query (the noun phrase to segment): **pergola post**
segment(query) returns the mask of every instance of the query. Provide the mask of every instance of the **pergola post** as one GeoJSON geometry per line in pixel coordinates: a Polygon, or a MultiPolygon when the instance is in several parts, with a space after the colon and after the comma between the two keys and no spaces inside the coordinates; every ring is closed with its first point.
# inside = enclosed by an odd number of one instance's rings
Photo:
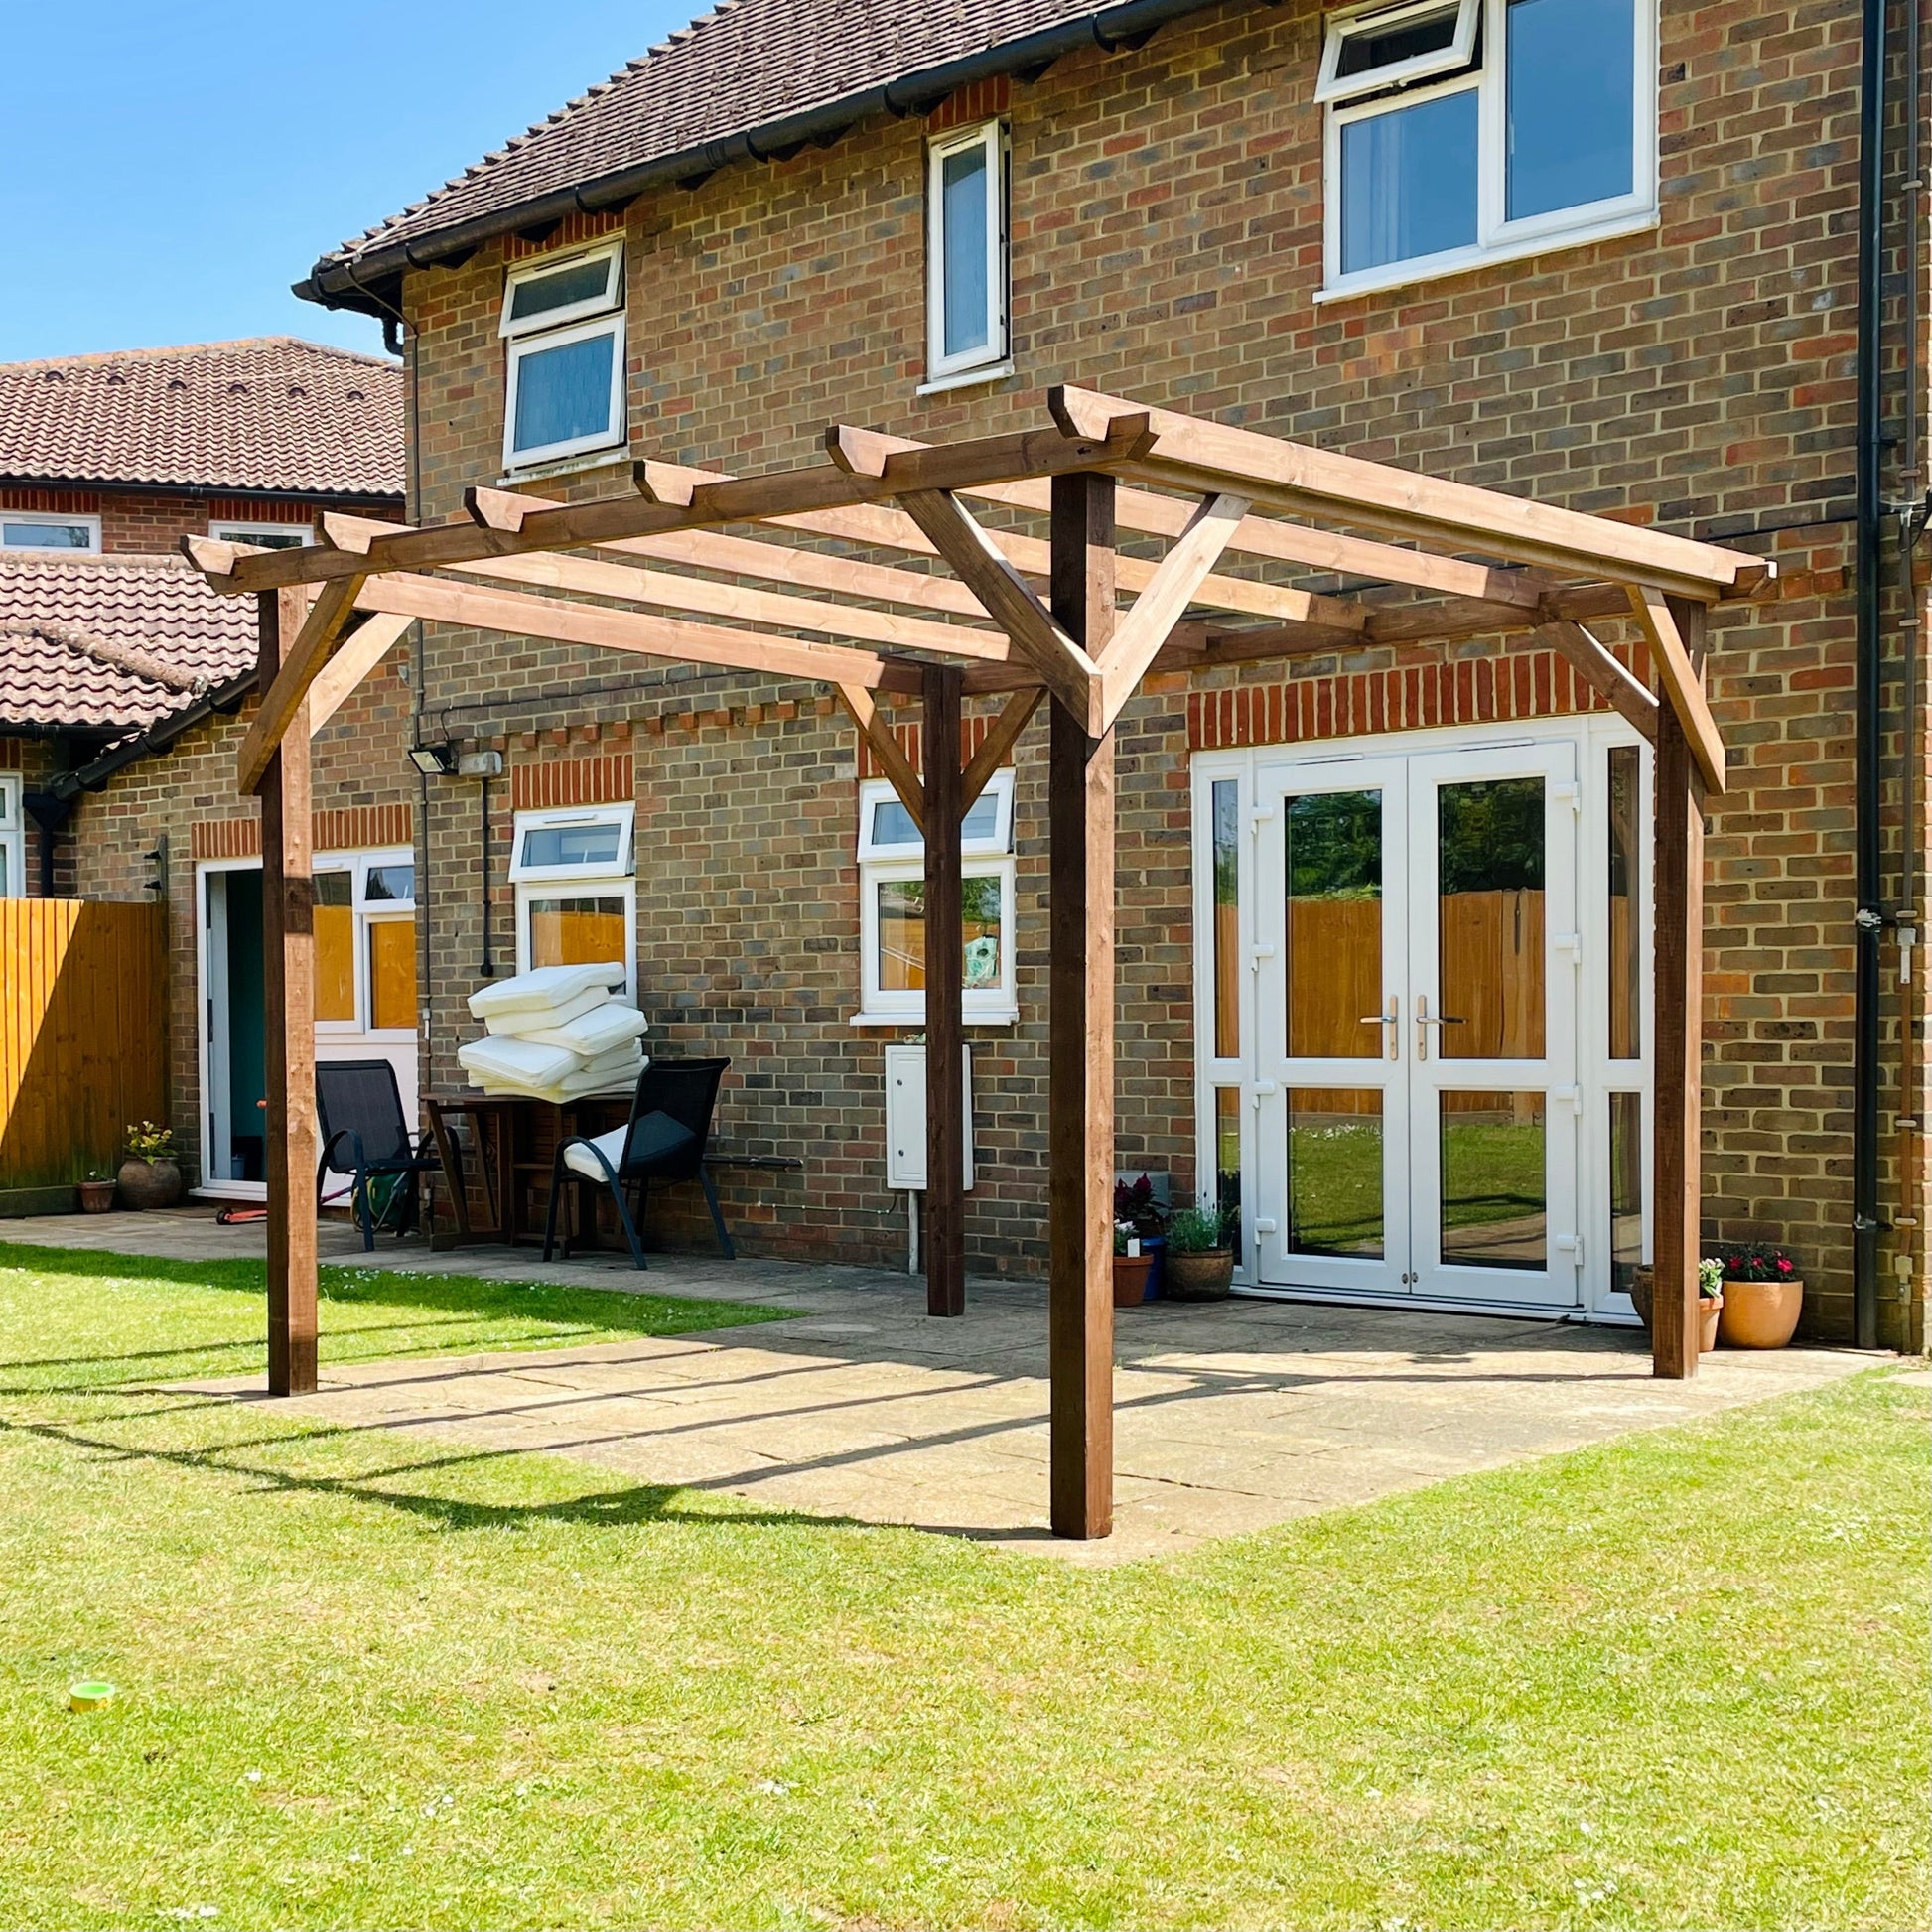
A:
{"type": "MultiPolygon", "coordinates": [[[[1658,705],[1655,773],[1654,920],[1655,1107],[1653,1185],[1654,1268],[1651,1327],[1654,1375],[1687,1380],[1697,1373],[1699,1358],[1699,1285],[1701,1202],[1701,1071],[1704,837],[1704,790],[1689,736],[1674,706],[1658,705]]],[[[1670,605],[1701,684],[1705,613],[1699,604],[1672,599],[1670,605]]]]}
{"type": "MultiPolygon", "coordinates": [[[[1054,1535],[1075,1538],[1103,1538],[1113,1527],[1113,1403],[1112,1205],[1114,1159],[1114,1023],[1115,779],[1113,732],[1095,739],[1057,697],[1052,700],[1049,759],[1049,1228],[1050,1520],[1054,1535]]],[[[1064,632],[1094,658],[1104,653],[1116,618],[1115,483],[1110,476],[1078,472],[1053,478],[1051,498],[1051,611],[1064,632]]]]}
{"type": "MultiPolygon", "coordinates": [[[[314,945],[310,741],[305,696],[290,728],[279,740],[260,779],[265,1017],[268,1362],[271,1394],[300,1394],[317,1388],[317,1224],[315,1193],[317,1150],[314,1110],[314,945]]],[[[299,589],[263,593],[259,599],[260,690],[269,692],[288,648],[303,630],[308,601],[299,589]]]]}
{"type": "Polygon", "coordinates": [[[963,932],[961,837],[962,805],[961,742],[962,676],[957,667],[931,663],[923,670],[923,736],[926,1092],[927,1149],[924,1243],[928,1316],[961,1316],[965,1308],[963,1167],[963,932]]]}

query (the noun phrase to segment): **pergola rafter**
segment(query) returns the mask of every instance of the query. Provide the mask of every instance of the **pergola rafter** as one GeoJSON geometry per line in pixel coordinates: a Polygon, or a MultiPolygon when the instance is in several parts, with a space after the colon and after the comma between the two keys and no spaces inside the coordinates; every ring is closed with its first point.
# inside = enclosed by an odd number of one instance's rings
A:
{"type": "MultiPolygon", "coordinates": [[[[193,537],[184,546],[217,591],[259,595],[264,698],[237,758],[238,786],[263,796],[272,1124],[289,1136],[289,1157],[271,1170],[271,1384],[279,1393],[314,1384],[314,1205],[301,1176],[300,1095],[313,1052],[306,739],[417,619],[830,687],[925,835],[929,957],[957,953],[960,822],[1043,701],[1049,706],[1052,1516],[1060,1534],[1104,1535],[1111,1515],[1111,1337],[1113,726],[1147,674],[1532,631],[1657,748],[1656,1017],[1659,1037],[1654,1346],[1658,1374],[1695,1372],[1700,817],[1704,794],[1724,788],[1724,749],[1703,690],[1705,607],[1752,593],[1772,568],[1749,554],[1400,470],[1082,389],[1050,393],[1052,424],[938,446],[841,424],[825,435],[830,460],[746,478],[653,460],[634,464],[632,492],[576,503],[477,485],[458,520],[418,529],[326,513],[313,547],[272,551],[193,537]],[[916,769],[878,705],[883,691],[920,699],[924,768],[916,769]],[[977,753],[960,763],[960,706],[975,693],[1006,697],[977,753]],[[1587,626],[1627,623],[1656,671],[1656,694],[1587,626]],[[1119,532],[1167,540],[1159,558],[1120,553],[1119,532]],[[1044,515],[1044,535],[1014,524],[1044,515]]],[[[928,989],[928,1308],[941,1315],[964,1308],[960,985],[943,972],[928,989]]]]}

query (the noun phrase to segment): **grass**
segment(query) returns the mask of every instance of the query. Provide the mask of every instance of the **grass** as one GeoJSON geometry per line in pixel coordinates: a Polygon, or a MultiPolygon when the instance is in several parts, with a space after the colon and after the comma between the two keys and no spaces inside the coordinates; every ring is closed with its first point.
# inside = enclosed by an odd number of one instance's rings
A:
{"type": "MultiPolygon", "coordinates": [[[[1094,1572],[918,1533],[800,1519],[710,1495],[639,1487],[559,1457],[469,1450],[145,1387],[184,1356],[241,1367],[262,1311],[243,1282],[11,1255],[0,1287],[0,1924],[46,1925],[801,1925],[1900,1926],[1927,1920],[1927,1400],[1880,1372],[1800,1397],[1334,1513],[1170,1564],[1094,1572]],[[84,1674],[121,1686],[110,1709],[71,1716],[65,1687],[84,1674]]],[[[528,1337],[511,1307],[437,1304],[447,1287],[408,1276],[324,1311],[339,1355],[364,1327],[423,1348],[528,1337]]],[[[594,1292],[522,1319],[596,1334],[651,1317],[594,1292]]]]}

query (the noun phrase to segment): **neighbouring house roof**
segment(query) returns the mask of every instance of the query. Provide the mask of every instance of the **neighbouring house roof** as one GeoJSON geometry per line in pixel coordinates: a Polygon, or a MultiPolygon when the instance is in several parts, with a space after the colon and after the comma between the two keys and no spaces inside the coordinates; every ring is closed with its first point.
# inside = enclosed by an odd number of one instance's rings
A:
{"type": "Polygon", "coordinates": [[[735,159],[772,159],[807,142],[829,140],[871,112],[919,112],[971,80],[1036,69],[1080,47],[1135,45],[1163,23],[1220,0],[1133,0],[1100,8],[1077,0],[724,0],[718,7],[419,202],[322,258],[298,293],[330,304],[378,311],[363,289],[410,268],[459,254],[483,239],[575,212],[618,207],[653,184],[704,175],[735,159]]]}
{"type": "Polygon", "coordinates": [[[0,478],[353,497],[401,497],[404,486],[403,376],[398,364],[291,338],[278,337],[0,364],[0,478]]]}
{"type": "Polygon", "coordinates": [[[254,676],[258,657],[254,600],[217,596],[184,559],[164,556],[53,559],[0,555],[0,731],[72,733],[105,741],[145,732],[214,692],[254,676]]]}

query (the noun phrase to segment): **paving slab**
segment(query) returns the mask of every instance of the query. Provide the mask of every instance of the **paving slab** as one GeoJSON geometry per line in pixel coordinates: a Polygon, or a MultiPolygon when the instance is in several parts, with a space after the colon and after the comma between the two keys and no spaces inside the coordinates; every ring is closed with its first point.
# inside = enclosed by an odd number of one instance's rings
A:
{"type": "MultiPolygon", "coordinates": [[[[1633,1329],[1243,1298],[1214,1305],[1156,1304],[1117,1317],[1116,1533],[1087,1546],[1052,1540],[1047,1529],[1046,1303],[1040,1285],[974,1279],[963,1319],[927,1319],[919,1281],[892,1271],[664,1254],[643,1274],[602,1255],[544,1266],[534,1250],[468,1249],[440,1255],[385,1239],[370,1261],[383,1268],[756,1302],[792,1311],[786,1319],[753,1326],[512,1354],[324,1366],[321,1391],[276,1405],[286,1413],[490,1451],[538,1449],[573,1457],[642,1484],[719,1490],[772,1511],[914,1527],[1090,1565],[1175,1554],[1311,1513],[1817,1386],[1886,1358],[1837,1350],[1719,1351],[1689,1384],[1653,1380],[1643,1336],[1633,1329]]],[[[52,1217],[0,1225],[0,1239],[209,1260],[264,1251],[260,1223],[221,1229],[204,1207],[155,1214],[52,1217]]],[[[364,1261],[352,1228],[324,1226],[327,1259],[364,1261]]],[[[227,1395],[259,1395],[259,1384],[228,1380],[194,1385],[227,1395]]]]}

